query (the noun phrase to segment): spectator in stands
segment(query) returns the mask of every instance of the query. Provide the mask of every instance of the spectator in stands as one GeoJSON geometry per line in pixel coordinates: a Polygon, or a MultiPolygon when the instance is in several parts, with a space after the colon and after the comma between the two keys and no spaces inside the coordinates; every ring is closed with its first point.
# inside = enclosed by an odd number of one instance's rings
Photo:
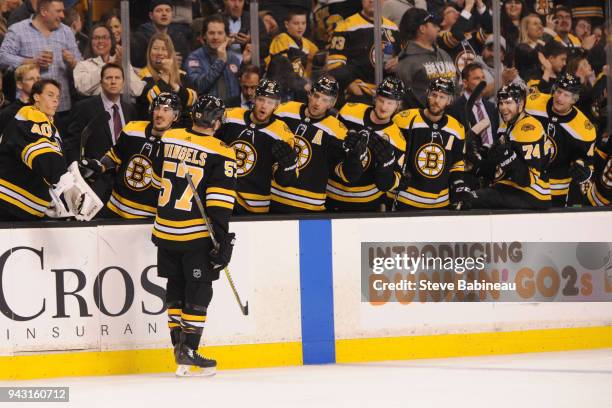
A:
{"type": "Polygon", "coordinates": [[[545,46],[543,52],[538,54],[541,67],[541,75],[535,76],[542,79],[535,79],[527,82],[530,92],[532,92],[536,90],[543,93],[551,93],[552,85],[560,74],[564,72],[568,57],[568,48],[556,41],[549,41],[545,46]]]}
{"type": "Polygon", "coordinates": [[[6,19],[4,15],[5,14],[6,6],[5,0],[0,0],[0,44],[1,44],[8,29],[7,27],[7,23],[6,19]]]}
{"type": "MultiPolygon", "coordinates": [[[[110,29],[101,23],[97,23],[93,28],[91,34],[90,50],[91,58],[78,62],[73,72],[75,87],[80,94],[84,96],[100,95],[101,75],[101,69],[107,63],[111,62],[121,64],[122,62],[121,48],[116,46],[110,29]]],[[[145,84],[130,65],[129,69],[130,77],[130,94],[133,98],[141,95],[145,84]]]]}
{"type": "Polygon", "coordinates": [[[81,58],[74,36],[70,28],[61,22],[64,15],[64,3],[60,0],[38,0],[37,11],[32,19],[21,21],[10,26],[9,30],[0,48],[0,66],[15,69],[20,65],[27,63],[36,63],[40,68],[42,78],[51,78],[60,83],[61,91],[60,103],[54,118],[56,127],[62,133],[72,105],[70,94],[69,79],[72,75],[72,71],[81,58]]]}
{"type": "Polygon", "coordinates": [[[182,33],[182,32],[173,25],[173,4],[172,0],[151,0],[149,10],[149,17],[151,21],[140,26],[134,35],[134,41],[131,45],[132,51],[132,64],[136,67],[144,67],[146,64],[146,51],[152,35],[157,32],[168,34],[172,40],[179,61],[179,65],[182,66],[182,61],[190,52],[189,42],[182,33]]]}
{"type": "MultiPolygon", "coordinates": [[[[314,2],[311,0],[285,0],[281,1],[275,0],[262,0],[260,6],[261,10],[265,10],[267,14],[271,16],[277,23],[281,32],[286,31],[286,27],[282,23],[287,20],[289,13],[290,13],[296,10],[300,10],[308,16],[312,14],[312,7],[314,2]]],[[[311,29],[307,29],[307,33],[309,33],[311,29]]]]}
{"type": "Polygon", "coordinates": [[[319,51],[317,46],[308,39],[304,37],[307,25],[307,15],[305,10],[299,9],[295,9],[289,11],[286,15],[288,19],[284,22],[286,31],[274,37],[270,46],[270,54],[266,60],[266,64],[269,64],[270,57],[277,55],[282,55],[287,58],[291,63],[293,71],[301,77],[310,78],[312,70],[312,61],[316,53],[319,51]]]}
{"type": "Polygon", "coordinates": [[[120,18],[118,14],[115,10],[111,10],[103,15],[100,20],[100,22],[108,27],[111,31],[114,38],[116,47],[121,46],[121,41],[122,29],[121,22],[120,18]]]}
{"type": "Polygon", "coordinates": [[[414,7],[424,9],[422,10],[427,10],[427,0],[386,0],[382,5],[382,15],[386,18],[392,21],[399,26],[401,19],[405,12],[414,7]]]}
{"type": "MultiPolygon", "coordinates": [[[[494,82],[494,53],[493,48],[494,42],[493,33],[487,37],[482,53],[483,68],[487,85],[483,94],[484,98],[489,98],[494,102],[495,85],[494,82]]],[[[506,42],[504,38],[500,36],[500,58],[502,66],[501,82],[503,86],[514,83],[524,88],[528,87],[518,73],[518,69],[511,67],[506,67],[504,64],[505,51],[506,47],[506,42]]]]}
{"type": "Polygon", "coordinates": [[[2,16],[5,20],[5,22],[7,21],[10,16],[10,14],[22,4],[22,0],[1,0],[0,4],[5,4],[1,7],[2,11],[2,16]]]}
{"type": "Polygon", "coordinates": [[[101,70],[101,94],[76,102],[65,143],[69,148],[68,161],[77,159],[80,153],[79,149],[82,131],[88,126],[92,132],[85,146],[85,157],[101,158],[111,146],[115,144],[123,127],[128,122],[136,119],[136,112],[134,106],[121,101],[121,95],[123,91],[124,77],[123,68],[119,65],[111,62],[104,65],[101,70]]]}
{"type": "Polygon", "coordinates": [[[193,21],[193,3],[196,3],[196,0],[174,0],[173,26],[177,29],[176,30],[181,32],[188,42],[188,44],[192,44],[192,36],[191,25],[193,21]]]}
{"type": "Polygon", "coordinates": [[[228,49],[230,41],[228,28],[225,19],[220,15],[208,16],[204,23],[203,30],[205,44],[199,49],[190,54],[186,62],[187,76],[190,82],[195,88],[198,94],[211,94],[227,101],[240,95],[240,89],[237,76],[241,61],[240,55],[228,49]]]}
{"type": "Polygon", "coordinates": [[[10,15],[8,19],[8,27],[18,22],[28,19],[33,15],[34,15],[40,0],[24,0],[22,4],[13,11],[10,15]]]}
{"type": "Polygon", "coordinates": [[[511,67],[513,66],[514,49],[519,40],[519,28],[521,19],[525,17],[528,13],[528,8],[524,0],[504,0],[501,16],[501,35],[505,38],[507,45],[504,62],[506,66],[511,67]]]}
{"type": "Polygon", "coordinates": [[[277,55],[272,57],[266,72],[265,78],[273,80],[279,84],[281,92],[281,102],[296,101],[305,103],[307,100],[307,81],[303,78],[293,71],[291,63],[288,58],[281,55],[277,55]]]}
{"type": "MultiPolygon", "coordinates": [[[[352,15],[337,24],[328,45],[329,51],[327,66],[330,75],[338,81],[341,89],[346,89],[347,99],[354,102],[362,102],[369,103],[376,90],[374,54],[374,0],[361,0],[362,8],[360,12],[352,15]]],[[[397,70],[398,56],[401,50],[401,45],[398,27],[392,22],[382,17],[381,26],[381,44],[383,52],[384,72],[389,75],[397,70]]]]}
{"type": "Polygon", "coordinates": [[[565,6],[556,6],[554,14],[555,27],[554,29],[557,35],[553,39],[569,48],[581,48],[581,43],[580,39],[571,33],[572,25],[572,18],[571,9],[565,6]]]}
{"type": "Polygon", "coordinates": [[[594,34],[592,26],[588,18],[581,18],[575,20],[574,34],[581,42],[582,48],[587,51],[592,49],[598,41],[597,36],[594,34]]]}
{"type": "Polygon", "coordinates": [[[84,55],[87,47],[89,43],[89,37],[82,33],[83,23],[82,25],[81,15],[73,8],[65,10],[65,17],[63,23],[70,27],[73,32],[76,41],[81,55],[84,55]]]}
{"type": "Polygon", "coordinates": [[[594,90],[597,78],[585,54],[577,56],[575,56],[568,60],[566,71],[579,79],[581,84],[581,88],[578,101],[575,106],[588,116],[591,117],[591,105],[593,105],[596,96],[594,90]]]}
{"type": "Polygon", "coordinates": [[[15,71],[16,86],[18,90],[18,96],[16,100],[2,109],[0,112],[0,135],[4,130],[9,122],[13,119],[15,115],[21,108],[29,103],[30,94],[33,84],[40,80],[40,71],[37,65],[33,64],[25,64],[18,67],[15,71]]]}
{"type": "Polygon", "coordinates": [[[140,118],[147,118],[150,105],[157,96],[164,92],[169,92],[177,94],[181,100],[182,104],[182,114],[180,124],[186,126],[190,123],[189,114],[189,109],[193,104],[197,97],[196,91],[189,87],[185,72],[179,69],[179,62],[176,55],[171,38],[167,35],[162,33],[156,33],[152,37],[147,50],[147,66],[140,71],[140,77],[146,84],[143,92],[138,101],[138,109],[140,118]]]}
{"type": "Polygon", "coordinates": [[[527,80],[536,78],[539,72],[539,67],[540,63],[537,54],[543,52],[545,43],[542,38],[543,34],[543,26],[540,17],[536,14],[529,14],[521,20],[520,27],[520,42],[515,50],[515,65],[521,77],[527,80]]]}
{"type": "MultiPolygon", "coordinates": [[[[229,35],[232,41],[230,49],[237,53],[241,53],[246,45],[251,41],[250,32],[250,17],[248,12],[244,10],[245,0],[223,0],[224,6],[223,16],[227,18],[229,35]]],[[[270,35],[262,19],[259,19],[260,51],[260,57],[262,61],[268,54],[272,37],[270,35]]]]}
{"type": "Polygon", "coordinates": [[[434,79],[441,77],[456,81],[457,75],[455,66],[453,61],[447,52],[435,46],[439,30],[439,24],[433,15],[422,9],[414,8],[407,11],[401,20],[400,28],[402,43],[408,42],[399,57],[397,75],[404,83],[406,87],[411,88],[418,101],[406,100],[408,107],[415,107],[417,103],[423,105],[428,84],[434,79]]]}
{"type": "Polygon", "coordinates": [[[260,72],[258,67],[249,63],[248,65],[243,65],[241,69],[240,80],[240,84],[241,92],[240,97],[234,98],[228,101],[226,105],[227,108],[236,107],[240,107],[252,110],[254,101],[256,88],[260,80],[260,72]]]}

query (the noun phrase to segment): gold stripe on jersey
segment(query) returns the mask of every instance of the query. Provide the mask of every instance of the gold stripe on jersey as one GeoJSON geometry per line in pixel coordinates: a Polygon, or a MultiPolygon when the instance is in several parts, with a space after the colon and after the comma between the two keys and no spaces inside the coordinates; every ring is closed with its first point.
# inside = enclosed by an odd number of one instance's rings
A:
{"type": "Polygon", "coordinates": [[[206,189],[206,207],[216,206],[225,208],[233,210],[236,195],[235,191],[217,187],[210,187],[206,189]]]}
{"type": "Polygon", "coordinates": [[[330,54],[327,60],[326,67],[328,70],[332,70],[346,64],[347,59],[346,56],[338,54],[330,54]]]}
{"type": "Polygon", "coordinates": [[[169,308],[168,310],[167,308],[168,320],[168,327],[171,329],[180,327],[180,321],[181,317],[182,309],[174,308],[169,308]]]}
{"type": "Polygon", "coordinates": [[[156,85],[154,85],[149,91],[147,94],[147,98],[149,105],[153,102],[153,101],[161,92],[160,88],[156,85]]]}
{"type": "Polygon", "coordinates": [[[52,204],[48,201],[38,197],[8,181],[0,178],[0,199],[1,199],[14,205],[24,211],[35,216],[40,217],[44,217],[44,211],[52,204]]]}
{"type": "Polygon", "coordinates": [[[21,158],[24,163],[31,169],[32,168],[33,160],[40,155],[50,153],[54,153],[63,156],[61,148],[58,142],[53,141],[46,137],[42,137],[34,142],[29,144],[24,147],[21,153],[21,158]]]}
{"type": "Polygon", "coordinates": [[[346,120],[364,126],[364,121],[363,119],[366,111],[369,107],[368,105],[360,103],[348,103],[343,106],[339,112],[339,116],[346,120]]]}
{"type": "Polygon", "coordinates": [[[276,182],[272,181],[271,187],[272,201],[280,202],[287,205],[314,211],[324,211],[325,207],[326,193],[315,193],[305,190],[292,187],[284,187],[277,184],[276,182]]]}
{"type": "Polygon", "coordinates": [[[342,162],[336,165],[334,169],[334,174],[336,174],[343,182],[348,183],[349,183],[349,181],[345,174],[344,175],[343,164],[342,162]]]}
{"type": "MultiPolygon", "coordinates": [[[[366,20],[359,12],[350,16],[346,19],[338,23],[336,27],[335,32],[345,32],[356,31],[361,29],[365,29],[374,28],[373,22],[366,20]]],[[[381,28],[391,30],[398,31],[398,26],[394,22],[384,17],[383,16],[381,28]]]]}
{"type": "Polygon", "coordinates": [[[560,179],[549,178],[550,194],[554,196],[565,196],[569,192],[569,188],[572,178],[568,178],[560,179]]]}
{"type": "Polygon", "coordinates": [[[114,146],[104,155],[110,159],[118,166],[122,163],[121,159],[119,158],[114,149],[114,146]]]}
{"type": "Polygon", "coordinates": [[[224,117],[224,123],[232,123],[241,125],[245,125],[244,116],[247,110],[248,109],[242,108],[229,108],[225,110],[224,117]]]}
{"type": "MultiPolygon", "coordinates": [[[[510,139],[520,143],[530,143],[537,142],[544,136],[544,130],[540,122],[535,118],[531,116],[525,116],[516,122],[510,133],[510,139]]],[[[500,132],[506,130],[506,124],[502,123],[499,128],[500,132]]]]}
{"type": "Polygon", "coordinates": [[[294,136],[289,128],[286,123],[281,120],[275,120],[267,126],[263,128],[258,129],[259,131],[268,135],[276,140],[279,140],[287,143],[293,147],[294,145],[294,136]]]}
{"type": "Polygon", "coordinates": [[[29,121],[37,123],[52,123],[48,116],[41,111],[36,108],[32,105],[28,105],[21,108],[14,118],[20,121],[29,121]]]}
{"type": "Polygon", "coordinates": [[[151,179],[151,186],[156,189],[158,190],[161,189],[161,178],[153,171],[151,174],[152,178],[151,179]]]}
{"type": "Polygon", "coordinates": [[[156,207],[149,206],[137,203],[121,196],[115,191],[113,191],[109,200],[106,205],[112,211],[123,218],[130,219],[139,219],[149,217],[154,217],[156,214],[156,207]]]}
{"type": "MultiPolygon", "coordinates": [[[[412,187],[408,187],[407,191],[400,191],[398,197],[398,201],[410,206],[414,207],[427,209],[442,208],[449,205],[449,189],[447,188],[439,192],[438,194],[422,191],[412,187]]],[[[395,192],[387,191],[387,196],[391,198],[395,198],[395,192]]]]}
{"type": "Polygon", "coordinates": [[[460,140],[465,140],[465,131],[463,125],[453,117],[449,115],[445,115],[447,116],[447,124],[440,130],[442,130],[456,137],[460,140]]]}
{"type": "Polygon", "coordinates": [[[465,168],[465,162],[462,160],[455,162],[450,169],[449,172],[464,172],[465,168]]]}
{"type": "MultiPolygon", "coordinates": [[[[575,36],[568,32],[567,36],[571,46],[576,47],[581,47],[581,42],[579,38],[575,36]]],[[[554,40],[560,43],[565,46],[567,46],[567,45],[559,35],[558,35],[554,37],[554,40]]]]}
{"type": "Polygon", "coordinates": [[[242,207],[246,209],[250,212],[259,213],[265,213],[269,212],[270,201],[271,199],[271,195],[261,195],[250,193],[241,192],[237,191],[236,200],[242,207]]]}
{"type": "MultiPolygon", "coordinates": [[[[587,142],[593,142],[596,137],[596,132],[595,128],[588,118],[579,110],[574,107],[573,110],[577,112],[573,119],[568,122],[558,124],[567,132],[567,133],[577,140],[587,142]]],[[[527,98],[526,108],[526,112],[535,116],[548,118],[547,104],[552,97],[551,95],[538,93],[534,93],[527,98]]]]}
{"type": "Polygon", "coordinates": [[[372,184],[364,186],[352,187],[346,186],[329,179],[327,186],[327,196],[335,200],[343,202],[364,203],[371,202],[376,200],[384,194],[377,188],[375,184],[372,184]]]}
{"type": "Polygon", "coordinates": [[[207,228],[202,219],[196,219],[181,221],[175,221],[164,219],[157,215],[154,224],[153,235],[158,238],[170,241],[181,241],[181,242],[204,238],[208,237],[209,235],[207,228]]]}
{"type": "Polygon", "coordinates": [[[202,165],[204,164],[199,162],[204,160],[201,154],[198,159],[197,153],[205,152],[217,154],[235,160],[235,154],[233,149],[223,144],[220,140],[210,136],[200,136],[192,134],[186,134],[190,136],[185,136],[186,133],[180,129],[170,130],[165,133],[162,139],[164,144],[164,157],[167,159],[173,159],[181,161],[185,161],[202,165]],[[192,140],[198,143],[191,143],[192,140]],[[177,149],[176,145],[180,146],[177,149]]]}
{"type": "Polygon", "coordinates": [[[406,141],[399,128],[392,121],[389,126],[384,129],[375,132],[386,140],[394,147],[400,151],[405,152],[406,148],[406,141]]]}
{"type": "Polygon", "coordinates": [[[550,99],[552,95],[538,92],[536,92],[529,95],[526,102],[525,111],[530,114],[536,116],[544,117],[548,117],[547,108],[547,104],[550,99]]]}
{"type": "Polygon", "coordinates": [[[610,206],[612,202],[602,195],[599,191],[596,183],[591,183],[590,187],[587,192],[587,198],[592,206],[597,207],[610,206]]]}
{"type": "Polygon", "coordinates": [[[122,130],[122,132],[130,136],[145,138],[146,136],[146,129],[150,122],[148,121],[131,121],[126,124],[122,130]]]}

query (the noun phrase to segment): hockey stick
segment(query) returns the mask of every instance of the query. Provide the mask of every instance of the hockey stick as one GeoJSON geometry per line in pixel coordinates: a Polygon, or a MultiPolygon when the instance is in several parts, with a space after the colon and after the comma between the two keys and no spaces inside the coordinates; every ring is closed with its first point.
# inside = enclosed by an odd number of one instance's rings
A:
{"type": "MultiPolygon", "coordinates": [[[[409,124],[408,132],[409,136],[408,140],[406,140],[406,144],[405,155],[404,161],[402,165],[401,175],[400,177],[406,176],[405,175],[408,161],[410,160],[411,149],[412,145],[412,138],[411,131],[412,133],[413,124],[415,120],[417,115],[415,114],[411,120],[409,124]]],[[[394,212],[396,211],[397,202],[400,194],[400,190],[398,185],[391,208],[391,211],[394,212]]],[[[400,179],[401,182],[401,177],[400,179]]]]}
{"type": "MultiPolygon", "coordinates": [[[[198,194],[190,174],[184,161],[181,162],[185,169],[185,176],[191,189],[197,206],[208,230],[215,251],[219,251],[219,244],[214,235],[212,225],[205,211],[204,206],[198,194]]],[[[248,306],[248,301],[243,305],[227,266],[224,270],[232,291],[240,308],[243,315],[248,315],[249,311],[248,306]]]]}
{"type": "Polygon", "coordinates": [[[94,125],[104,117],[105,121],[108,122],[111,118],[109,111],[103,111],[97,115],[90,121],[86,125],[81,133],[80,140],[79,156],[79,160],[82,160],[84,157],[84,153],[86,145],[88,140],[92,134],[94,125]]]}
{"type": "Polygon", "coordinates": [[[487,84],[486,81],[481,81],[476,87],[470,96],[466,103],[465,110],[465,116],[467,123],[468,131],[468,135],[472,128],[472,124],[470,120],[470,114],[475,104],[477,99],[479,99],[487,84]]]}

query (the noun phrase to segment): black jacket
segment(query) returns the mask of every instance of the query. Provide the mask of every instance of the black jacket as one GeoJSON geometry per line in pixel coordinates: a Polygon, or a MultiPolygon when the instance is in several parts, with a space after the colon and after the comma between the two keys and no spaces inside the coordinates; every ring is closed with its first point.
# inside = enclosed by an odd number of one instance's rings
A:
{"type": "Polygon", "coordinates": [[[12,119],[13,120],[16,114],[22,107],[26,105],[18,99],[17,100],[6,106],[0,110],[0,135],[3,132],[12,119]]]}
{"type": "MultiPolygon", "coordinates": [[[[467,101],[464,94],[457,98],[449,108],[447,113],[449,114],[459,121],[466,129],[466,134],[470,123],[474,126],[478,121],[473,112],[469,112],[469,124],[465,116],[465,109],[467,101]]],[[[485,99],[482,99],[486,112],[491,123],[491,128],[493,140],[494,142],[497,137],[497,132],[499,125],[499,114],[494,104],[485,99]]]]}
{"type": "Polygon", "coordinates": [[[35,12],[34,8],[33,8],[30,0],[25,0],[22,4],[11,13],[8,19],[7,23],[7,27],[18,22],[28,19],[32,16],[35,12]]]}
{"type": "MultiPolygon", "coordinates": [[[[131,44],[131,62],[134,67],[142,68],[146,66],[147,62],[147,51],[150,38],[152,37],[156,30],[152,22],[148,22],[140,26],[134,34],[131,44]]],[[[185,62],[191,51],[189,42],[181,32],[172,24],[168,28],[167,34],[171,37],[176,52],[181,53],[183,60],[185,62]]]]}

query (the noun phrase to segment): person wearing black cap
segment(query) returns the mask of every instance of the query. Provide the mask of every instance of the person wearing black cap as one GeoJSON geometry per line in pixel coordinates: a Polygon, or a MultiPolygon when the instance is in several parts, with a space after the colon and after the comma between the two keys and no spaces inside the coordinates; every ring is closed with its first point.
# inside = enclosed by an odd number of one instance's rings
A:
{"type": "Polygon", "coordinates": [[[549,157],[547,169],[550,184],[552,205],[556,207],[564,207],[567,201],[571,182],[575,185],[585,185],[591,177],[596,135],[595,127],[581,111],[574,106],[578,99],[581,87],[580,80],[571,74],[565,74],[558,79],[553,86],[552,95],[536,93],[532,94],[527,98],[526,111],[540,121],[547,134],[546,146],[549,153],[549,157]]]}
{"type": "Polygon", "coordinates": [[[425,109],[407,109],[395,115],[394,122],[400,129],[407,142],[406,165],[399,186],[399,192],[389,192],[388,197],[394,199],[398,210],[438,209],[448,207],[464,200],[466,195],[470,195],[471,191],[464,181],[464,156],[465,136],[464,127],[454,118],[446,113],[451,104],[455,90],[454,82],[445,78],[436,78],[427,86],[427,100],[425,109]]]}
{"type": "Polygon", "coordinates": [[[345,148],[350,149],[350,153],[360,157],[364,169],[362,175],[358,179],[348,182],[334,173],[330,174],[327,189],[327,208],[334,211],[378,211],[383,203],[385,192],[396,187],[400,179],[400,169],[406,143],[400,132],[399,128],[393,123],[392,117],[399,109],[401,105],[401,100],[405,91],[403,84],[398,78],[390,76],[382,81],[377,88],[373,101],[375,106],[359,103],[346,103],[339,112],[339,118],[349,130],[345,143],[345,148]]]}
{"type": "MultiPolygon", "coordinates": [[[[400,34],[403,43],[407,44],[399,56],[399,61],[397,69],[397,75],[403,82],[406,87],[411,88],[415,96],[419,99],[418,104],[423,105],[426,95],[427,85],[436,78],[446,78],[456,82],[457,78],[456,68],[452,59],[447,52],[437,47],[436,43],[440,27],[434,16],[426,11],[421,9],[413,8],[406,12],[402,19],[400,26],[400,34]]],[[[406,101],[411,108],[417,105],[416,101],[406,101]]]]}
{"type": "Polygon", "coordinates": [[[281,97],[281,90],[279,84],[275,81],[263,78],[260,82],[256,90],[253,109],[249,110],[242,108],[232,108],[225,111],[224,123],[218,133],[220,138],[234,149],[236,154],[237,168],[236,204],[233,212],[237,214],[262,213],[268,213],[270,209],[271,191],[272,182],[285,188],[294,185],[298,176],[298,159],[295,149],[294,136],[286,123],[274,117],[273,113],[279,105],[281,97]]]}
{"type": "Polygon", "coordinates": [[[292,101],[283,104],[274,112],[277,117],[286,123],[294,134],[300,174],[295,185],[288,189],[272,181],[272,193],[271,212],[280,213],[316,212],[325,210],[326,192],[328,177],[331,172],[347,182],[358,179],[363,171],[359,154],[354,154],[353,150],[345,149],[347,137],[347,129],[331,112],[339,93],[339,84],[333,77],[322,76],[313,85],[306,104],[292,101]]]}
{"type": "Polygon", "coordinates": [[[145,67],[147,63],[147,58],[146,54],[150,39],[154,33],[159,32],[168,34],[172,40],[175,49],[180,62],[189,55],[190,50],[188,41],[178,28],[172,24],[173,20],[173,0],[151,0],[149,8],[149,17],[150,21],[140,26],[134,35],[134,40],[132,43],[131,55],[132,65],[139,68],[145,67]]]}

